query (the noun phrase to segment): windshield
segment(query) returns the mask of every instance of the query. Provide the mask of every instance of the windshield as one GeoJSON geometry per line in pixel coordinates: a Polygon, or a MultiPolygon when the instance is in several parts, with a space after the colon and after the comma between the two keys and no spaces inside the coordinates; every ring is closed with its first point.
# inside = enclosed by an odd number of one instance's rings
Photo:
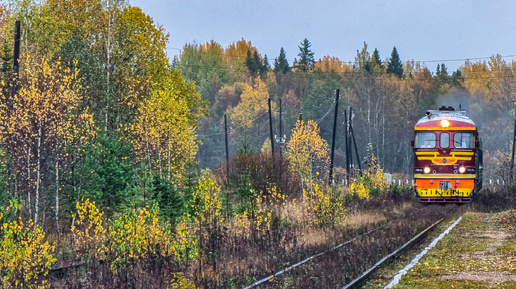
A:
{"type": "Polygon", "coordinates": [[[439,139],[440,139],[439,144],[441,148],[448,148],[450,144],[450,137],[449,133],[445,132],[441,132],[439,139]]]}
{"type": "Polygon", "coordinates": [[[455,148],[474,148],[475,146],[475,141],[474,134],[472,133],[460,133],[458,132],[454,134],[454,139],[453,143],[455,148]]]}
{"type": "Polygon", "coordinates": [[[432,132],[425,132],[423,133],[416,133],[415,140],[414,144],[415,148],[435,148],[436,144],[436,134],[432,132]]]}

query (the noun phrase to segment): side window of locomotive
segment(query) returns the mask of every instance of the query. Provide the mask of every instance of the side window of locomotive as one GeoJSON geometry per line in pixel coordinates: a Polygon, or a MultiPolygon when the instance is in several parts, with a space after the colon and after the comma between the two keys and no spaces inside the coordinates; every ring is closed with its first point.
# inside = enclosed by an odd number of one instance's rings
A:
{"type": "Polygon", "coordinates": [[[449,133],[444,133],[444,132],[440,134],[439,140],[439,144],[441,148],[448,148],[450,145],[450,137],[449,133]]]}
{"type": "Polygon", "coordinates": [[[422,132],[420,133],[416,133],[415,140],[415,148],[435,148],[436,142],[436,137],[435,133],[431,132],[422,132]]]}
{"type": "Polygon", "coordinates": [[[454,136],[454,147],[457,148],[474,148],[475,144],[474,139],[475,141],[474,134],[472,133],[455,133],[454,136]]]}

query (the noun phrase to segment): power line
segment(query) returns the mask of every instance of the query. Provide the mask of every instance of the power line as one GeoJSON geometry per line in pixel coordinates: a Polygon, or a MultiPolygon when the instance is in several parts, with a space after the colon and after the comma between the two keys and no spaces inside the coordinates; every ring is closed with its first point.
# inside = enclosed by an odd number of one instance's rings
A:
{"type": "MultiPolygon", "coordinates": [[[[478,57],[470,58],[452,59],[434,60],[424,60],[420,61],[414,60],[416,62],[421,62],[423,63],[428,62],[432,63],[437,62],[454,62],[463,61],[480,60],[484,60],[492,58],[494,56],[491,56],[487,57],[478,57]]],[[[501,58],[507,58],[516,57],[516,54],[512,54],[512,55],[501,56],[501,58]]]]}
{"type": "Polygon", "coordinates": [[[336,103],[334,102],[336,101],[334,101],[328,110],[317,122],[317,124],[321,124],[320,123],[329,113],[334,107],[336,103]]]}

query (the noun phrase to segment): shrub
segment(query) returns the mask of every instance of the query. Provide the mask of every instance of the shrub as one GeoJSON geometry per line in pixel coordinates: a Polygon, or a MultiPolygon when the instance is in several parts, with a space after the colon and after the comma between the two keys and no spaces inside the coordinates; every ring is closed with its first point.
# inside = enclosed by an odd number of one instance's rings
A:
{"type": "Polygon", "coordinates": [[[331,187],[317,184],[312,184],[310,185],[313,189],[310,194],[304,189],[305,205],[305,209],[311,218],[311,222],[318,225],[331,225],[333,226],[344,222],[347,211],[344,206],[344,202],[339,193],[334,193],[331,187]]]}
{"type": "Polygon", "coordinates": [[[0,275],[2,288],[50,288],[47,280],[43,280],[48,273],[55,259],[52,254],[55,247],[44,241],[45,235],[40,226],[34,224],[32,220],[25,222],[19,217],[11,221],[5,219],[7,213],[21,209],[14,201],[6,208],[2,208],[0,215],[0,222],[2,225],[0,229],[0,275]]]}
{"type": "Polygon", "coordinates": [[[364,171],[362,176],[354,178],[351,182],[350,189],[349,188],[350,193],[354,194],[360,197],[360,198],[369,200],[372,197],[376,197],[386,193],[389,187],[382,168],[381,168],[377,158],[372,152],[372,147],[370,143],[368,146],[368,155],[366,158],[365,162],[368,166],[367,170],[364,171]]]}

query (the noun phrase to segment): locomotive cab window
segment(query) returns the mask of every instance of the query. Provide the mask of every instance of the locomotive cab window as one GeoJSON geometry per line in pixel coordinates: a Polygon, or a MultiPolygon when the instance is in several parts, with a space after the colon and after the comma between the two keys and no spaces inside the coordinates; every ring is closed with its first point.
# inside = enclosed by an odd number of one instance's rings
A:
{"type": "Polygon", "coordinates": [[[415,140],[414,144],[415,148],[435,148],[436,142],[436,137],[435,133],[431,132],[426,132],[422,133],[416,133],[415,140]]]}
{"type": "Polygon", "coordinates": [[[454,139],[453,143],[455,148],[474,148],[475,146],[475,138],[473,133],[460,133],[458,132],[454,134],[454,139]]]}
{"type": "Polygon", "coordinates": [[[448,148],[450,145],[450,137],[449,133],[446,133],[444,132],[440,134],[439,139],[439,144],[441,148],[448,148]]]}

